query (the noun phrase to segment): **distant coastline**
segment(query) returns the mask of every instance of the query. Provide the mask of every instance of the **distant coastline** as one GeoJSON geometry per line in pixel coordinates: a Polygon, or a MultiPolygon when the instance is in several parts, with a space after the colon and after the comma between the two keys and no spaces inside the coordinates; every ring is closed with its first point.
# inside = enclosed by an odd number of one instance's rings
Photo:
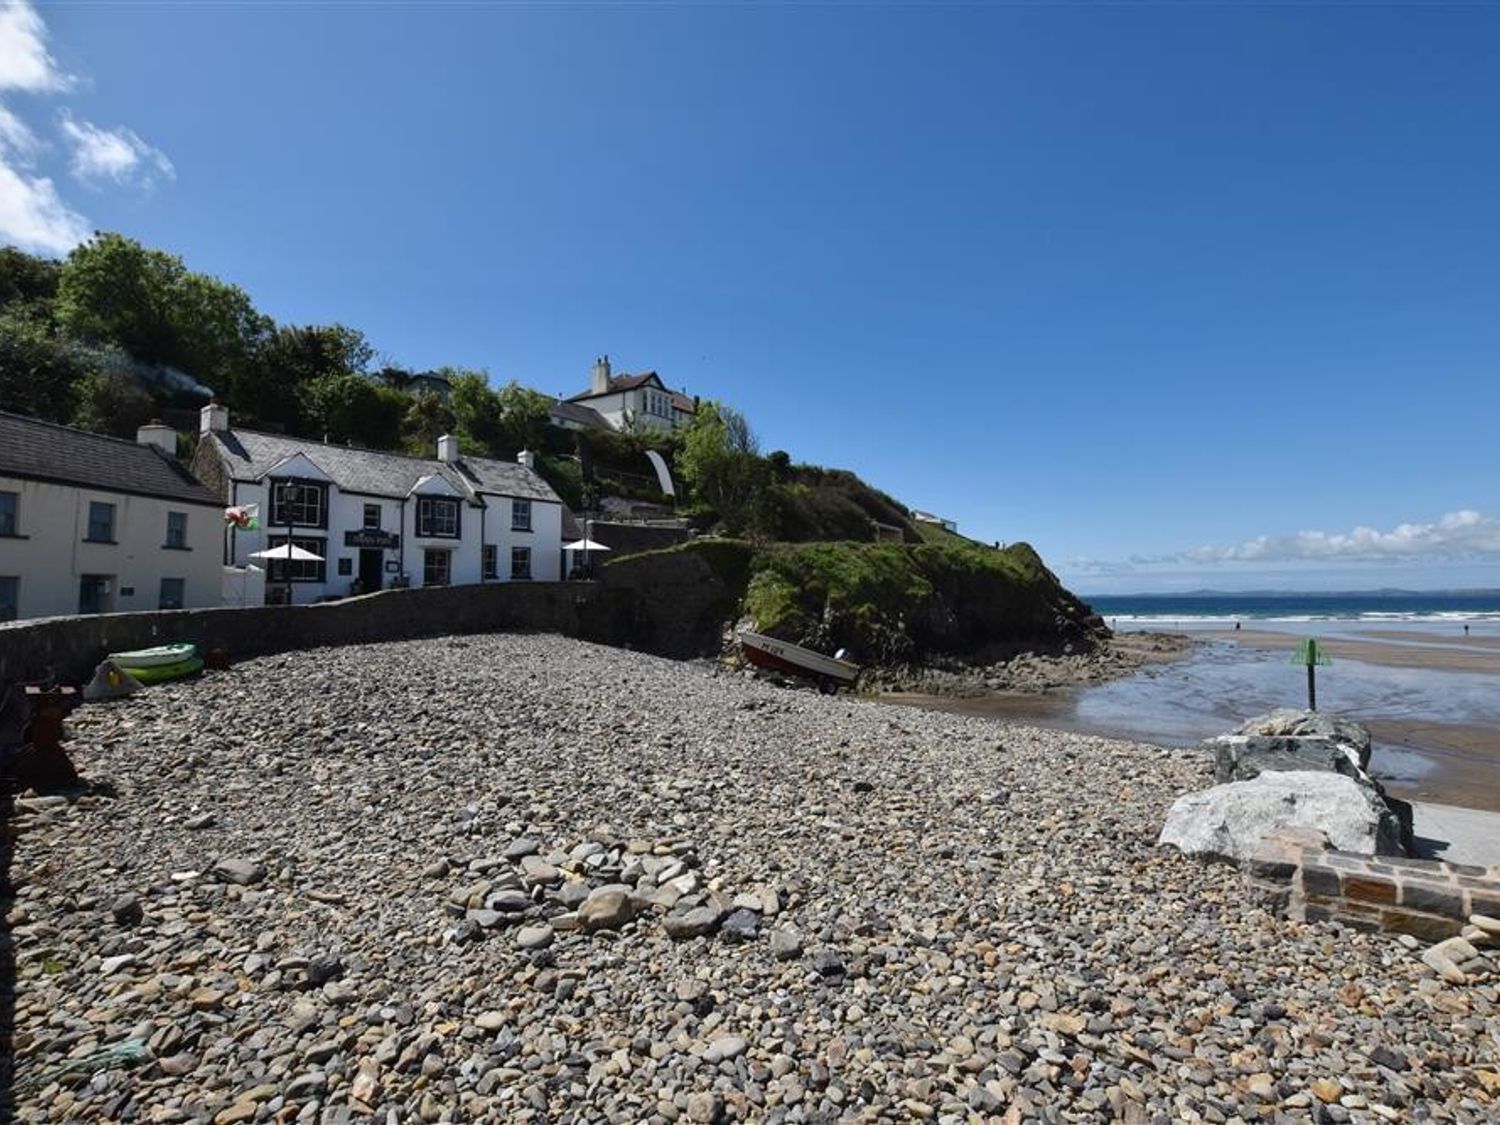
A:
{"type": "Polygon", "coordinates": [[[1196,621],[1251,620],[1450,621],[1500,621],[1500,590],[1413,591],[1384,589],[1369,591],[1331,592],[1243,592],[1197,591],[1186,593],[1083,596],[1093,609],[1108,622],[1125,628],[1185,619],[1196,621]]]}

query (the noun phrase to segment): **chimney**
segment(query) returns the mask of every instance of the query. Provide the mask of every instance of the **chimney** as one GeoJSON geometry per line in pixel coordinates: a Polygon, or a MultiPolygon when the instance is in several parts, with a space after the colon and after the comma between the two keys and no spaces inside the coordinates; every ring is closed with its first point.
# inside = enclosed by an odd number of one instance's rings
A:
{"type": "Polygon", "coordinates": [[[528,450],[521,450],[517,456],[517,462],[529,470],[535,470],[535,453],[528,450]]]}
{"type": "Polygon", "coordinates": [[[611,367],[608,355],[604,355],[596,360],[592,370],[591,387],[591,393],[598,394],[608,393],[611,374],[611,367]]]}
{"type": "Polygon", "coordinates": [[[138,444],[154,447],[170,459],[175,459],[177,451],[175,430],[158,419],[152,419],[149,423],[138,428],[136,439],[138,444]]]}
{"type": "Polygon", "coordinates": [[[215,397],[200,410],[200,437],[211,432],[227,432],[229,428],[229,408],[222,406],[215,397]]]}
{"type": "Polygon", "coordinates": [[[438,438],[437,445],[437,459],[445,463],[452,464],[459,460],[459,443],[457,438],[451,435],[443,435],[438,438]]]}

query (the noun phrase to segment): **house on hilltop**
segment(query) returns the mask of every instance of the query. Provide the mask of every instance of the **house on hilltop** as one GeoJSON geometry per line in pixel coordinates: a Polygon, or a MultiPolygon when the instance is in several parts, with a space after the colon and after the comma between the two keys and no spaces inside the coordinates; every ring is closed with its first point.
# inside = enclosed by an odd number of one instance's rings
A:
{"type": "MultiPolygon", "coordinates": [[[[696,401],[684,392],[667,388],[655,371],[632,375],[613,376],[608,355],[595,361],[589,389],[559,402],[563,409],[584,407],[600,417],[614,430],[643,429],[674,430],[690,424],[696,409],[696,401]]],[[[566,426],[566,422],[558,422],[568,428],[583,428],[577,425],[566,426]]],[[[554,409],[553,413],[555,422],[560,411],[554,409]]]]}
{"type": "Polygon", "coordinates": [[[176,432],[157,421],[140,428],[134,442],[0,411],[0,622],[19,618],[211,606],[220,604],[222,506],[216,496],[191,476],[176,458],[176,432]]]}
{"type": "Polygon", "coordinates": [[[258,506],[258,527],[231,529],[222,551],[225,563],[243,568],[257,551],[290,543],[317,559],[269,561],[267,595],[302,603],[400,585],[423,586],[526,580],[560,580],[562,568],[562,502],[535,470],[531,453],[523,452],[515,462],[460,455],[456,437],[439,437],[435,459],[422,458],[231,428],[227,408],[214,403],[203,408],[194,471],[230,507],[258,506]]]}

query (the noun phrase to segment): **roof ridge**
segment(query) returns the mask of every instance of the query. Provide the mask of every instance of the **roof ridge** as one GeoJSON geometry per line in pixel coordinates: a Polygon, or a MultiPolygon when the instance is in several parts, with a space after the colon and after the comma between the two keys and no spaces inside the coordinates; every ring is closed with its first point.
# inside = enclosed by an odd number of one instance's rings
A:
{"type": "Polygon", "coordinates": [[[0,417],[11,418],[25,423],[57,429],[86,437],[119,444],[132,448],[156,451],[155,447],[146,445],[134,439],[118,437],[117,436],[19,413],[12,411],[0,410],[0,417]]]}
{"type": "Polygon", "coordinates": [[[445,464],[436,457],[426,457],[401,451],[381,450],[359,445],[342,445],[313,438],[298,437],[291,435],[274,433],[242,427],[231,427],[224,431],[210,431],[215,434],[224,433],[245,433],[309,445],[318,448],[336,449],[341,451],[368,453],[399,458],[405,460],[439,464],[445,464]]]}

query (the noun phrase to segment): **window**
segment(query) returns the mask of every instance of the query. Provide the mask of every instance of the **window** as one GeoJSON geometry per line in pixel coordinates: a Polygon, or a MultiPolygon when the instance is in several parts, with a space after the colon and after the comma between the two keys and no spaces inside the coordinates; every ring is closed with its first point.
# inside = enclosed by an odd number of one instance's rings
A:
{"type": "Polygon", "coordinates": [[[363,525],[365,529],[377,530],[381,529],[381,509],[379,504],[364,504],[363,509],[363,525]]]}
{"type": "Polygon", "coordinates": [[[0,537],[13,537],[19,535],[18,524],[18,494],[14,492],[0,491],[0,537]]]}
{"type": "Polygon", "coordinates": [[[521,531],[528,531],[532,530],[531,514],[531,502],[527,500],[518,500],[512,500],[512,530],[521,531]]]}
{"type": "Polygon", "coordinates": [[[167,516],[167,529],[165,545],[167,548],[180,549],[187,549],[186,537],[187,513],[168,511],[167,516]]]}
{"type": "Polygon", "coordinates": [[[163,577],[160,582],[159,609],[183,609],[185,593],[185,580],[181,578],[175,578],[163,577]]]}
{"type": "Polygon", "coordinates": [[[517,547],[511,549],[511,579],[516,580],[531,579],[531,549],[526,547],[517,547]]]}
{"type": "Polygon", "coordinates": [[[94,501],[90,503],[88,529],[85,540],[99,542],[114,542],[114,526],[115,504],[94,501]]]}
{"type": "Polygon", "coordinates": [[[497,568],[497,549],[495,545],[483,545],[482,550],[482,579],[487,580],[493,580],[498,577],[497,568]]]}
{"type": "Polygon", "coordinates": [[[0,576],[0,622],[15,620],[18,616],[19,610],[19,577],[13,576],[0,576]]]}
{"type": "Polygon", "coordinates": [[[274,482],[272,490],[272,510],[270,523],[274,526],[296,526],[325,527],[325,489],[323,485],[291,481],[274,482]]]}
{"type": "MultiPolygon", "coordinates": [[[[326,577],[326,540],[319,538],[292,537],[290,543],[318,557],[318,561],[302,560],[269,560],[268,581],[273,583],[300,582],[324,582],[326,577]]],[[[286,535],[271,537],[268,545],[272,547],[282,546],[288,541],[286,535]]]]}
{"type": "Polygon", "coordinates": [[[426,549],[424,553],[423,586],[448,585],[450,581],[450,569],[451,551],[442,549],[426,549]]]}
{"type": "Polygon", "coordinates": [[[454,499],[427,497],[422,497],[418,499],[417,514],[417,536],[422,537],[459,538],[459,502],[454,499]]]}

